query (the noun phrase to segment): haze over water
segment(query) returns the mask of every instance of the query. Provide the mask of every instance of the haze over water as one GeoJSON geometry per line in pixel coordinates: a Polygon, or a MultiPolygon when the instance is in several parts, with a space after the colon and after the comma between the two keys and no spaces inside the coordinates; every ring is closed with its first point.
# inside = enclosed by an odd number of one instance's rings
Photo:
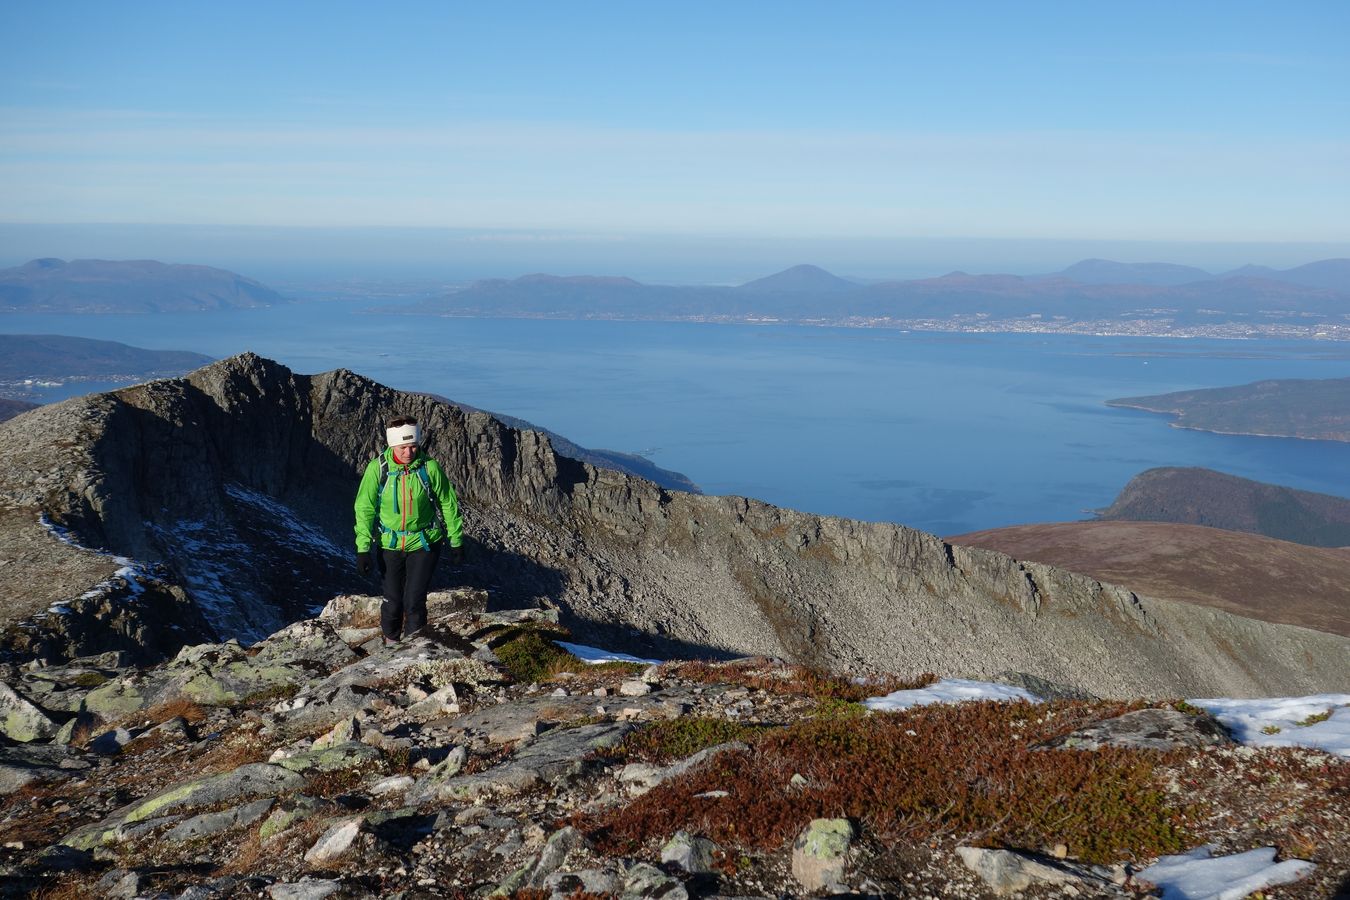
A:
{"type": "MultiPolygon", "coordinates": [[[[399,389],[426,391],[545,426],[584,446],[641,453],[666,468],[683,472],[709,493],[745,495],[809,512],[908,525],[944,535],[1011,524],[1079,519],[1109,503],[1131,477],[1152,466],[1204,466],[1244,477],[1343,496],[1350,494],[1350,444],[1209,434],[1168,427],[1167,417],[1103,406],[1110,398],[1282,378],[1329,378],[1350,375],[1350,346],[1331,343],[928,333],[796,326],[441,318],[357,313],[364,304],[327,301],[240,312],[130,316],[8,315],[0,324],[8,332],[65,334],[115,340],[153,349],[185,349],[222,357],[250,349],[305,374],[346,367],[399,389]]],[[[84,384],[50,393],[48,400],[103,386],[84,384]]]]}

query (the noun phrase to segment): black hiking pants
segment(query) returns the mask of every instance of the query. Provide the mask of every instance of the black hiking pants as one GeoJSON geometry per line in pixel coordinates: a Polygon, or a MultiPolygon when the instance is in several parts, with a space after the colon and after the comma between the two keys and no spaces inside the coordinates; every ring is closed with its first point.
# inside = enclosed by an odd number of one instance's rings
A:
{"type": "Polygon", "coordinates": [[[394,640],[411,636],[421,630],[425,624],[427,615],[426,600],[429,584],[441,553],[443,541],[439,541],[429,550],[398,551],[382,549],[384,565],[383,591],[385,598],[381,606],[381,625],[384,636],[394,640]]]}

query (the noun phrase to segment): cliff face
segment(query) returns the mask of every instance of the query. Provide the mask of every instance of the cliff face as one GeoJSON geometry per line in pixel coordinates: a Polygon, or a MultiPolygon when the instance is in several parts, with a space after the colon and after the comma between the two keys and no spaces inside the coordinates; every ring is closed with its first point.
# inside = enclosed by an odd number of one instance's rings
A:
{"type": "Polygon", "coordinates": [[[55,602],[80,610],[73,598],[101,581],[106,601],[124,611],[155,601],[157,610],[121,627],[163,634],[168,619],[183,639],[263,636],[342,592],[361,588],[352,572],[351,502],[360,470],[379,446],[382,420],[397,410],[416,415],[462,498],[471,545],[469,567],[440,577],[488,589],[495,605],[549,604],[582,636],[658,655],[761,653],[833,668],[982,676],[1012,669],[1108,695],[1249,695],[1350,689],[1350,640],[1150,598],[1046,566],[1022,563],[995,552],[955,547],[914,529],[813,516],[741,498],[669,493],[649,482],[558,456],[546,437],[418,395],[400,393],[343,370],[310,377],[246,353],[186,376],[41,408],[0,426],[5,566],[0,567],[0,608],[10,631],[9,644],[18,650],[59,654],[95,650],[110,632],[72,633],[65,615],[31,618],[55,602]],[[128,558],[143,567],[118,577],[108,557],[58,540],[39,518],[68,528],[77,543],[128,558]]]}

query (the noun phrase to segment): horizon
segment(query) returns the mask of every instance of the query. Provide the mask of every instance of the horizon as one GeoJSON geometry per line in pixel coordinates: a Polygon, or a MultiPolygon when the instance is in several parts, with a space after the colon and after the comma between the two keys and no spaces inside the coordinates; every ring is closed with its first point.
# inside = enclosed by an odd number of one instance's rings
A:
{"type": "Polygon", "coordinates": [[[1039,2],[1010,6],[969,0],[935,10],[854,3],[796,7],[694,4],[677,12],[589,4],[464,10],[418,1],[385,11],[347,2],[191,8],[155,0],[121,8],[90,2],[0,11],[0,261],[39,257],[152,258],[249,269],[252,277],[383,276],[466,278],[539,272],[619,274],[662,281],[736,282],[807,261],[850,277],[921,277],[950,271],[1053,272],[1083,258],[1173,262],[1219,272],[1252,262],[1282,268],[1350,253],[1350,64],[1337,39],[1350,28],[1350,6],[1323,0],[1277,11],[1257,2],[1228,3],[1219,19],[1202,9],[1145,1],[1125,11],[1039,2]]]}
{"type": "Polygon", "coordinates": [[[431,228],[284,228],[272,226],[123,225],[108,223],[32,225],[0,222],[0,268],[16,267],[38,258],[123,260],[149,259],[167,263],[209,265],[259,280],[303,285],[326,281],[466,281],[520,277],[528,274],[626,276],[648,284],[741,284],[807,264],[842,277],[866,281],[931,278],[957,271],[979,274],[1039,275],[1058,272],[1084,260],[1100,259],[1129,264],[1162,263],[1196,267],[1216,275],[1251,264],[1283,270],[1327,259],[1350,258],[1350,243],[1235,243],[935,238],[771,242],[746,238],[645,235],[624,238],[550,233],[431,228]]]}

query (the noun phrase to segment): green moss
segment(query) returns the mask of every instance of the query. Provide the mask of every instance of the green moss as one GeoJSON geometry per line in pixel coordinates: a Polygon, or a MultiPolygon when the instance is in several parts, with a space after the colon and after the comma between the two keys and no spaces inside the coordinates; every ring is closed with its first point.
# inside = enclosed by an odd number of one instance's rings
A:
{"type": "Polygon", "coordinates": [[[513,679],[525,683],[540,682],[560,671],[575,671],[586,665],[575,656],[563,650],[543,633],[533,629],[523,629],[493,649],[496,655],[513,679]]]}
{"type": "Polygon", "coordinates": [[[615,751],[620,758],[662,763],[685,758],[703,749],[731,741],[751,741],[768,731],[772,726],[745,724],[721,718],[705,717],[681,717],[676,719],[652,722],[626,736],[615,751]]]}
{"type": "Polygon", "coordinates": [[[860,702],[836,699],[823,699],[818,702],[813,715],[818,718],[853,720],[859,719],[867,715],[868,711],[860,702]]]}
{"type": "Polygon", "coordinates": [[[1321,713],[1313,714],[1302,720],[1295,723],[1297,726],[1306,727],[1322,722],[1327,721],[1333,713],[1334,709],[1329,709],[1321,713]]]}

